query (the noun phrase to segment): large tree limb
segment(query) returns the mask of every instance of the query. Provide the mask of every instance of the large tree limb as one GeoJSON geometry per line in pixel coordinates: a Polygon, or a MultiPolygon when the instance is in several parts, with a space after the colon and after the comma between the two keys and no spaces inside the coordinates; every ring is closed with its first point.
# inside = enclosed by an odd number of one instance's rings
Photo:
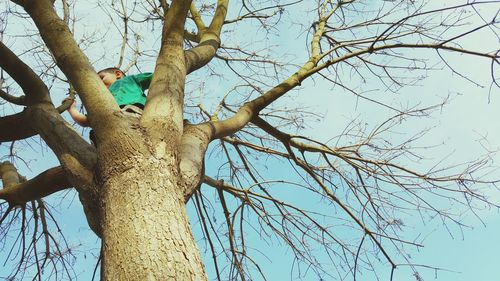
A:
{"type": "MultiPolygon", "coordinates": [[[[18,180],[16,184],[4,186],[4,189],[0,190],[0,199],[6,200],[11,206],[21,205],[30,201],[42,198],[54,193],[71,187],[71,185],[67,179],[64,170],[59,166],[47,170],[30,180],[20,183],[18,180]]],[[[13,172],[15,169],[13,165],[7,162],[5,162],[0,164],[0,178],[2,178],[4,182],[9,181],[7,177],[12,177],[13,172]]]]}
{"type": "MultiPolygon", "coordinates": [[[[58,157],[63,165],[68,157],[72,158],[70,166],[72,166],[76,163],[86,170],[92,171],[96,162],[95,149],[83,140],[61,117],[50,101],[48,89],[41,79],[33,72],[29,66],[24,63],[0,41],[0,64],[23,89],[28,99],[28,108],[20,114],[2,118],[3,124],[0,121],[0,128],[4,127],[5,131],[16,131],[15,128],[24,127],[32,127],[34,131],[38,132],[58,157]],[[25,126],[18,126],[13,122],[18,120],[23,119],[25,126]]],[[[22,132],[16,132],[8,138],[29,136],[33,131],[24,129],[22,132]]],[[[73,168],[68,166],[67,169],[70,170],[73,168]]],[[[45,15],[40,16],[44,19],[45,15]]]]}
{"type": "Polygon", "coordinates": [[[37,134],[36,130],[31,126],[31,120],[26,110],[19,113],[7,116],[0,117],[0,142],[5,142],[24,139],[33,136],[37,134]],[[22,124],[22,126],[19,125],[22,124]]]}
{"type": "Polygon", "coordinates": [[[315,58],[311,58],[300,70],[267,92],[242,106],[234,116],[222,121],[212,121],[215,131],[214,138],[219,138],[227,136],[239,130],[248,124],[253,118],[257,116],[259,112],[295,87],[300,85],[302,81],[314,73],[310,71],[316,64],[315,58]]]}
{"type": "Polygon", "coordinates": [[[27,98],[26,100],[27,104],[38,102],[50,102],[50,98],[48,94],[48,90],[46,86],[36,73],[27,65],[23,62],[6,46],[0,41],[0,67],[6,71],[21,87],[27,98]]]}
{"type": "Polygon", "coordinates": [[[213,59],[220,45],[220,35],[224,21],[226,18],[229,0],[218,0],[216,11],[208,28],[204,28],[200,18],[196,16],[196,12],[192,15],[199,30],[200,40],[199,44],[195,47],[190,49],[185,52],[187,71],[189,73],[196,70],[205,65],[213,59]]]}
{"type": "Polygon", "coordinates": [[[198,11],[194,2],[192,2],[190,6],[190,11],[191,17],[197,28],[199,33],[206,29],[206,26],[199,12],[198,11]]]}
{"type": "Polygon", "coordinates": [[[170,136],[173,145],[178,145],[181,139],[183,124],[184,90],[186,74],[186,68],[183,48],[185,19],[190,8],[191,0],[186,1],[174,0],[169,8],[164,22],[161,48],[156,63],[154,74],[148,94],[147,101],[141,120],[141,125],[145,127],[153,141],[163,139],[167,131],[170,136]]]}
{"type": "Polygon", "coordinates": [[[214,58],[217,51],[220,46],[220,41],[219,37],[213,34],[205,33],[205,35],[201,37],[200,42],[196,47],[186,50],[185,54],[185,58],[187,66],[187,72],[190,73],[202,67],[210,62],[214,58]]]}
{"type": "MultiPolygon", "coordinates": [[[[22,61],[8,48],[0,41],[0,65],[21,87],[26,95],[13,100],[14,97],[7,96],[7,100],[16,103],[16,101],[25,103],[29,108],[20,113],[0,118],[0,141],[12,141],[27,138],[37,134],[42,129],[50,127],[50,125],[41,122],[45,118],[34,118],[32,108],[32,107],[41,105],[48,109],[53,107],[49,97],[48,88],[34,71],[22,61]],[[39,125],[34,127],[34,121],[39,125]],[[19,124],[24,124],[24,126],[19,126],[19,124]]],[[[59,144],[56,140],[53,144],[59,144]]]]}
{"type": "Polygon", "coordinates": [[[96,187],[94,174],[97,161],[97,155],[95,147],[89,144],[63,119],[55,108],[50,104],[31,105],[28,110],[32,119],[32,125],[40,134],[47,144],[56,155],[64,170],[69,181],[78,191],[80,200],[83,206],[89,225],[94,232],[99,236],[101,235],[100,225],[102,216],[98,198],[99,198],[99,191],[96,187]]]}
{"type": "Polygon", "coordinates": [[[92,172],[97,160],[96,152],[94,147],[88,143],[64,120],[53,106],[43,104],[29,107],[27,110],[30,114],[31,121],[32,125],[45,141],[64,166],[63,160],[67,157],[75,159],[70,162],[78,161],[79,162],[78,166],[92,172]]]}
{"type": "MultiPolygon", "coordinates": [[[[6,200],[11,207],[24,204],[30,201],[39,199],[54,193],[71,187],[72,185],[68,179],[67,174],[61,166],[52,168],[45,171],[28,181],[21,181],[21,177],[17,172],[16,168],[10,162],[0,163],[0,174],[4,187],[0,192],[0,199],[6,200]]],[[[96,197],[97,192],[83,192],[79,191],[79,196],[84,208],[85,213],[90,227],[98,236],[101,236],[101,212],[98,197],[96,197]]]]}
{"type": "Polygon", "coordinates": [[[204,173],[204,156],[213,134],[213,129],[207,122],[199,125],[188,125],[185,127],[180,150],[180,161],[179,168],[182,176],[184,189],[184,195],[187,201],[191,196],[200,186],[204,173]]]}
{"type": "MultiPolygon", "coordinates": [[[[26,109],[22,111],[22,112],[6,116],[0,117],[0,142],[6,142],[24,139],[37,135],[39,133],[31,126],[32,118],[26,109]],[[23,126],[18,125],[23,123],[23,126]]],[[[67,109],[71,105],[72,101],[69,100],[55,109],[60,113],[67,109]]]]}
{"type": "MultiPolygon", "coordinates": [[[[95,130],[104,133],[113,128],[114,122],[107,122],[111,118],[118,119],[109,108],[118,107],[106,88],[76,43],[66,23],[57,16],[51,1],[47,0],[25,2],[23,6],[38,27],[42,38],[54,56],[58,65],[70,80],[75,89],[80,95],[89,113],[89,119],[95,130]],[[93,123],[92,119],[101,121],[93,123]],[[64,44],[64,48],[59,47],[64,44]]],[[[75,186],[82,196],[91,198],[98,197],[94,189],[94,178],[93,174],[97,158],[95,148],[84,141],[78,133],[65,121],[61,117],[51,104],[37,104],[27,108],[34,129],[39,133],[56,155],[67,173],[68,178],[75,186]]],[[[87,203],[93,204],[89,198],[87,203]]]]}
{"type": "Polygon", "coordinates": [[[97,134],[105,134],[111,130],[116,123],[118,119],[113,113],[119,110],[118,106],[106,87],[98,76],[85,55],[76,43],[67,25],[63,20],[59,18],[54,9],[50,0],[42,0],[38,1],[26,1],[23,6],[35,23],[43,40],[53,55],[57,64],[71,82],[75,89],[79,94],[85,106],[88,113],[90,124],[97,134]]]}

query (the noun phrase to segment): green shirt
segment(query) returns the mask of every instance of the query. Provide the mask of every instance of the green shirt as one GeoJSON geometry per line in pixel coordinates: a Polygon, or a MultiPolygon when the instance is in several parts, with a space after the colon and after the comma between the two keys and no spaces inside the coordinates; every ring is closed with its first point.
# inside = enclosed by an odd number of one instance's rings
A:
{"type": "Polygon", "coordinates": [[[143,92],[148,89],[152,78],[153,73],[141,73],[141,74],[125,76],[113,83],[109,88],[109,90],[113,96],[120,107],[127,105],[137,104],[141,104],[144,106],[146,102],[146,96],[143,92]]]}

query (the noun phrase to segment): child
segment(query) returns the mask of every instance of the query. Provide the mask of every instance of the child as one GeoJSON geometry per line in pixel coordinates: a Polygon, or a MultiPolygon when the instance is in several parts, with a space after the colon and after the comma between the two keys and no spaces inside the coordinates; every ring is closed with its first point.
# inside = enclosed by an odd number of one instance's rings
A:
{"type": "MultiPolygon", "coordinates": [[[[115,99],[119,106],[124,111],[141,114],[146,102],[146,95],[144,94],[144,90],[148,89],[152,78],[152,73],[144,73],[126,76],[119,68],[111,67],[99,71],[98,74],[115,99]]],[[[89,123],[86,115],[79,112],[76,107],[76,102],[74,102],[68,110],[68,112],[74,121],[81,126],[88,127],[89,123]]]]}

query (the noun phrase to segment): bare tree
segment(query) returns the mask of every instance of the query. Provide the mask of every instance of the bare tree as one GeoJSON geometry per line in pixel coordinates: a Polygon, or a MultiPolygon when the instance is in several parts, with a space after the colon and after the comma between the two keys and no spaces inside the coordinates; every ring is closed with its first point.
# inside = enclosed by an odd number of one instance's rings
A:
{"type": "MultiPolygon", "coordinates": [[[[475,187],[496,182],[489,177],[491,161],[488,155],[474,162],[445,166],[438,163],[424,169],[417,163],[423,159],[415,143],[426,131],[419,131],[401,139],[390,134],[408,119],[428,116],[432,111],[441,109],[447,99],[432,105],[397,106],[389,101],[433,71],[448,71],[458,78],[478,83],[454,64],[463,55],[491,63],[491,90],[498,86],[495,78],[499,60],[498,51],[489,45],[468,47],[465,38],[484,33],[498,41],[498,17],[488,12],[498,7],[498,1],[458,1],[454,6],[421,1],[308,0],[210,1],[167,0],[78,2],[41,0],[10,0],[2,14],[0,53],[2,113],[0,120],[0,142],[9,146],[8,160],[0,164],[3,188],[0,192],[0,234],[4,242],[16,236],[7,259],[17,262],[8,277],[44,280],[74,279],[72,247],[65,237],[44,197],[72,188],[77,192],[89,226],[103,242],[99,259],[102,280],[253,280],[266,277],[246,235],[260,235],[261,241],[277,241],[289,249],[297,265],[296,276],[301,277],[310,270],[322,279],[356,279],[359,272],[377,272],[380,264],[390,267],[392,276],[398,266],[410,266],[419,280],[417,267],[403,254],[408,247],[421,247],[418,242],[404,240],[400,214],[410,212],[438,217],[445,224],[461,224],[459,215],[449,208],[463,205],[473,213],[478,206],[492,203],[475,187]],[[371,128],[354,119],[341,131],[332,132],[328,138],[306,135],[305,126],[322,115],[285,98],[304,94],[315,100],[314,90],[307,82],[314,78],[329,83],[333,91],[347,92],[387,114],[384,121],[371,128]],[[142,116],[122,112],[92,66],[100,61],[115,64],[126,71],[153,65],[154,73],[142,116]],[[29,180],[16,170],[16,147],[33,145],[40,137],[61,163],[29,180]],[[91,145],[61,115],[72,101],[59,105],[63,91],[81,99],[95,135],[96,145],[91,145]],[[306,49],[290,57],[274,49],[291,28],[298,38],[305,38],[306,49]],[[199,240],[209,253],[205,262],[200,255],[186,212],[185,203],[191,202],[198,217],[199,240]],[[265,165],[278,165],[293,177],[271,178],[265,165]],[[293,199],[292,193],[320,204],[314,208],[300,200],[293,199]],[[207,82],[211,79],[231,85],[228,91],[207,82]],[[207,276],[204,263],[213,266],[214,276],[207,276]],[[370,94],[366,85],[376,85],[382,90],[370,94]]],[[[283,44],[291,46],[293,40],[286,38],[283,44]]]]}

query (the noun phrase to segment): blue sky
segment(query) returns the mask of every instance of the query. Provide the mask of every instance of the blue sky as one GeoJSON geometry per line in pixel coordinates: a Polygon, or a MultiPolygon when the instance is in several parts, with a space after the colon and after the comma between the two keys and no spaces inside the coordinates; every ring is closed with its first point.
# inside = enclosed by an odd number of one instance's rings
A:
{"type": "MultiPolygon", "coordinates": [[[[419,100],[430,103],[434,102],[448,95],[452,97],[449,104],[429,118],[410,121],[404,125],[403,131],[432,127],[432,131],[423,138],[422,142],[442,145],[428,152],[426,156],[436,161],[447,155],[446,162],[475,160],[487,150],[494,151],[500,149],[500,131],[497,124],[500,119],[500,98],[498,89],[488,90],[488,64],[475,58],[468,58],[461,56],[452,56],[454,65],[458,68],[467,71],[486,87],[482,88],[460,79],[445,69],[433,73],[421,86],[404,89],[405,94],[393,97],[392,102],[404,103],[419,100]]],[[[497,235],[500,231],[499,214],[496,210],[486,209],[477,213],[485,225],[471,214],[463,216],[464,222],[471,227],[461,229],[452,226],[449,233],[437,220],[425,221],[414,215],[409,215],[405,219],[407,226],[406,238],[419,240],[425,244],[424,249],[408,251],[415,263],[439,267],[447,270],[437,271],[430,269],[419,269],[424,280],[457,281],[489,281],[500,274],[495,257],[500,250],[497,235]]],[[[304,104],[325,116],[321,121],[312,125],[305,133],[325,140],[331,137],[331,133],[340,131],[354,117],[364,120],[371,126],[375,126],[382,117],[383,109],[349,95],[332,90],[329,85],[322,83],[321,78],[316,78],[303,84],[301,89],[290,94],[291,98],[285,102],[304,104]]],[[[79,257],[75,270],[81,280],[88,280],[93,270],[93,259],[89,249],[98,250],[97,240],[87,228],[77,199],[73,193],[53,196],[49,201],[53,204],[63,203],[58,217],[62,218],[61,227],[68,231],[67,235],[70,239],[70,245],[77,246],[79,257]],[[86,252],[88,257],[82,259],[86,252]]],[[[288,280],[290,275],[291,253],[275,244],[264,248],[269,259],[262,258],[264,266],[269,272],[269,280],[288,280]]],[[[42,146],[35,146],[36,156],[29,147],[19,153],[28,159],[33,159],[29,164],[29,169],[20,163],[20,171],[29,178],[50,167],[58,165],[52,154],[42,146]]],[[[285,48],[296,55],[289,58],[298,64],[304,61],[303,43],[295,45],[290,42],[300,41],[293,32],[281,31],[280,40],[273,43],[277,46],[285,48]]],[[[466,42],[471,47],[492,44],[498,46],[498,42],[491,43],[492,38],[479,35],[466,42]]],[[[411,270],[398,269],[394,280],[414,280],[411,270]]],[[[278,179],[288,175],[287,170],[268,169],[265,173],[272,179],[278,179]]],[[[206,91],[225,89],[234,86],[226,80],[227,85],[215,85],[207,86],[206,91]]],[[[388,280],[389,268],[380,266],[381,280],[388,280]]],[[[487,190],[493,200],[500,201],[500,193],[487,190]]],[[[300,193],[291,193],[289,200],[301,200],[300,193]]],[[[57,103],[64,95],[63,86],[54,99],[57,103]]],[[[0,156],[6,155],[8,147],[3,144],[0,148],[0,156]]],[[[251,242],[257,245],[262,244],[257,235],[253,235],[251,242]]],[[[360,275],[360,280],[374,280],[370,274],[360,275]]],[[[96,54],[91,57],[95,60],[99,59],[101,50],[97,50],[96,54]]],[[[305,280],[318,280],[314,275],[308,275],[305,280]]],[[[500,173],[497,169],[492,175],[500,179],[500,173]]],[[[500,158],[496,153],[493,157],[498,165],[500,158]]],[[[5,275],[4,268],[0,268],[0,276],[5,275]]],[[[207,268],[208,272],[213,276],[212,268],[207,268]]],[[[263,34],[251,33],[257,37],[263,34]]],[[[491,185],[483,187],[492,189],[491,185]]],[[[100,64],[97,68],[106,67],[100,64]]],[[[2,251],[0,258],[6,253],[2,251]]],[[[229,39],[236,41],[237,37],[229,39]]]]}

